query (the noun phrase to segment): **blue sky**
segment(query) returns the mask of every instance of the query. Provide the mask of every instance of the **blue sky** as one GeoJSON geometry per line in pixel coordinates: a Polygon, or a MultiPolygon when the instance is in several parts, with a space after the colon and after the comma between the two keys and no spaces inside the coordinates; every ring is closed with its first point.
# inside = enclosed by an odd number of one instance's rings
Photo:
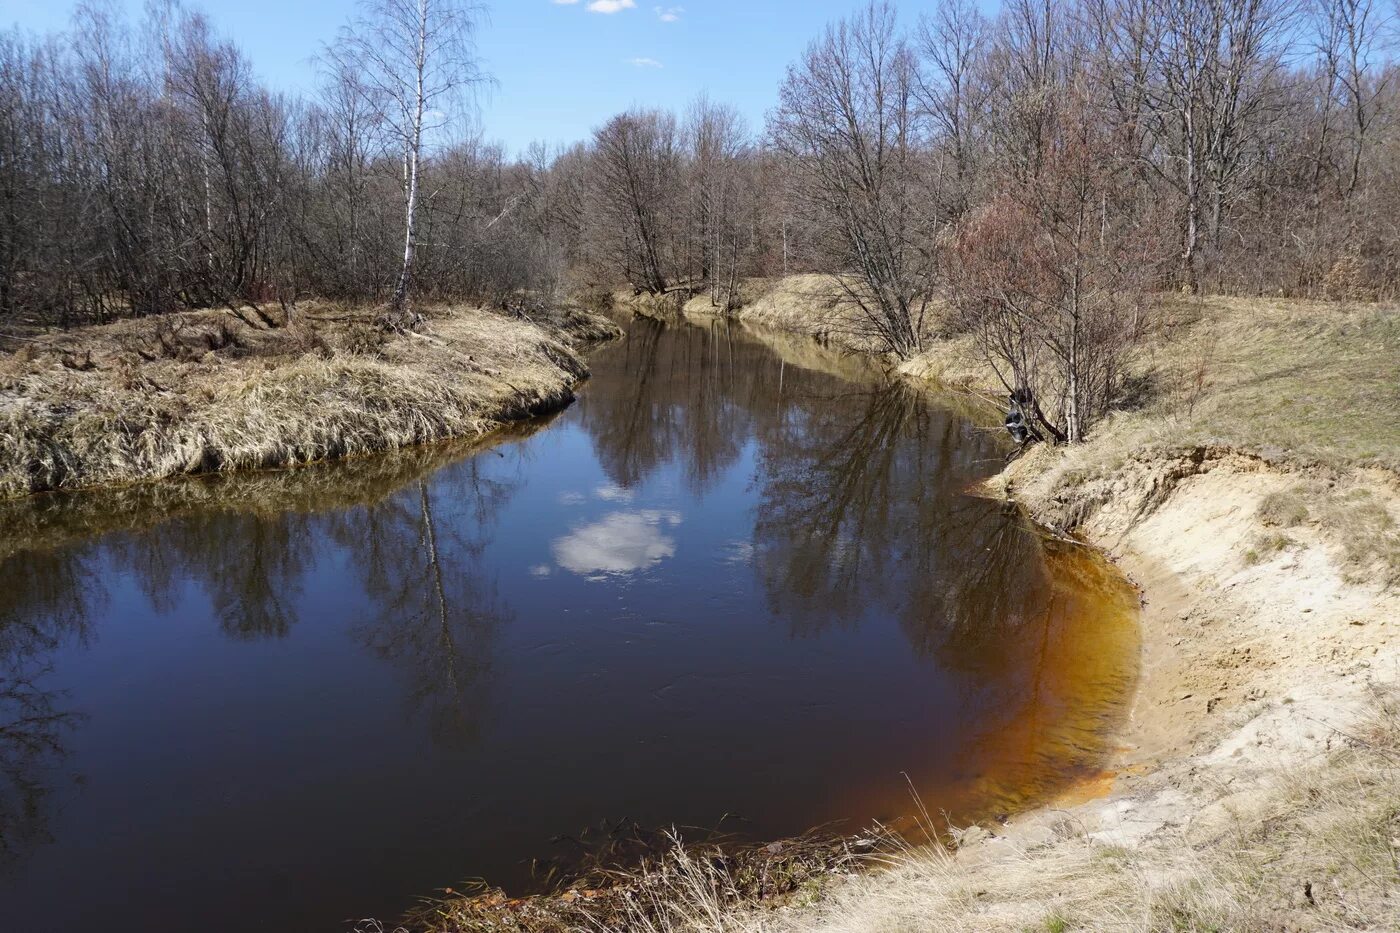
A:
{"type": "MultiPolygon", "coordinates": [[[[502,140],[515,152],[534,139],[563,143],[581,139],[611,114],[635,104],[681,108],[700,91],[738,106],[756,129],[773,103],[785,68],[826,23],[858,8],[860,0],[489,0],[489,19],[479,34],[479,50],[498,85],[482,99],[481,118],[487,138],[502,140]]],[[[267,84],[283,90],[310,91],[316,79],[310,58],[355,11],[355,0],[185,0],[186,4],[209,14],[221,33],[236,39],[267,84]]],[[[64,28],[74,7],[70,0],[0,0],[0,24],[37,32],[64,28]]],[[[932,0],[899,4],[907,22],[932,5],[932,0]]],[[[139,16],[144,0],[115,0],[117,5],[139,16]]]]}

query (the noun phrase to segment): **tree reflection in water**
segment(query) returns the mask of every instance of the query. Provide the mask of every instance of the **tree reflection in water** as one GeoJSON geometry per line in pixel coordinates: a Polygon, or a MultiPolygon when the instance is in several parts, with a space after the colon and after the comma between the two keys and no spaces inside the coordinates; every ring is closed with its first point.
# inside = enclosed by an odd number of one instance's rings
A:
{"type": "MultiPolygon", "coordinates": [[[[63,770],[66,737],[86,716],[64,707],[65,693],[46,688],[53,653],[65,644],[84,643],[112,602],[111,581],[128,577],[155,611],[169,614],[179,606],[186,586],[204,594],[221,631],[236,642],[285,637],[294,629],[306,579],[314,572],[319,541],[330,538],[344,549],[372,603],[353,629],[366,647],[401,670],[409,715],[424,717],[436,740],[458,743],[477,734],[484,706],[493,635],[511,615],[479,565],[498,512],[515,492],[515,484],[487,476],[479,461],[462,455],[487,445],[446,445],[318,469],[254,475],[6,503],[0,518],[13,527],[26,527],[35,548],[13,547],[0,559],[0,578],[17,584],[0,587],[0,863],[13,860],[47,838],[50,799],[57,781],[74,778],[63,770]],[[435,499],[448,496],[460,511],[446,529],[437,517],[435,499]],[[423,478],[436,473],[432,489],[423,478]]],[[[524,428],[506,437],[528,436],[535,428],[524,428]]]]}
{"type": "MultiPolygon", "coordinates": [[[[1014,807],[1053,789],[1070,773],[1099,759],[1110,718],[1119,714],[1135,676],[1131,592],[1083,550],[1047,546],[1012,505],[969,495],[966,488],[995,471],[1003,459],[997,435],[977,430],[938,399],[855,360],[776,334],[753,335],[740,325],[720,321],[667,332],[651,321],[634,324],[632,346],[598,355],[598,388],[587,397],[582,422],[615,483],[636,485],[669,461],[680,461],[694,493],[700,495],[750,448],[755,500],[751,539],[738,553],[754,567],[769,618],[802,639],[887,618],[896,621],[913,654],[958,680],[952,707],[939,712],[957,733],[955,765],[942,747],[924,753],[919,788],[946,806],[1014,807]]],[[[908,802],[901,788],[894,799],[884,790],[853,810],[902,813],[908,802]]]]}
{"type": "Polygon", "coordinates": [[[686,327],[678,332],[655,320],[634,321],[623,344],[598,352],[593,363],[594,377],[580,415],[594,442],[595,454],[611,480],[622,489],[634,488],[666,462],[681,462],[689,489],[696,494],[704,493],[738,457],[753,423],[752,398],[736,392],[736,374],[745,373],[760,383],[768,378],[772,356],[751,341],[736,340],[732,325],[720,321],[709,327],[686,327]]]}
{"type": "Polygon", "coordinates": [[[64,707],[65,695],[46,686],[52,672],[51,655],[64,641],[85,639],[93,611],[103,603],[106,593],[92,584],[87,547],[61,552],[20,552],[0,562],[0,580],[25,581],[25,585],[0,586],[0,867],[17,860],[34,847],[48,839],[49,802],[54,780],[65,776],[65,737],[83,718],[64,707]]]}
{"type": "Polygon", "coordinates": [[[991,472],[1000,457],[994,438],[977,432],[926,394],[895,380],[883,380],[862,364],[801,346],[812,358],[792,366],[738,325],[725,321],[670,331],[658,322],[637,321],[624,346],[602,352],[595,360],[596,379],[581,416],[600,460],[618,486],[635,486],[664,463],[679,459],[695,494],[703,494],[741,455],[745,443],[753,440],[757,502],[751,547],[771,613],[799,636],[815,636],[831,626],[852,624],[875,609],[898,616],[914,651],[928,657],[942,649],[967,663],[996,664],[986,652],[1042,609],[1047,571],[1039,543],[1004,505],[963,494],[963,488],[991,472]]]}
{"type": "Polygon", "coordinates": [[[517,484],[486,474],[479,459],[470,459],[444,470],[430,485],[422,479],[378,507],[346,514],[333,533],[347,551],[373,607],[355,627],[358,639],[378,656],[393,663],[402,672],[408,709],[426,718],[435,739],[453,744],[468,741],[478,733],[487,705],[494,635],[513,617],[482,562],[500,509],[516,491],[517,484]],[[446,498],[456,510],[449,521],[440,520],[438,502],[446,498]]]}
{"type": "Polygon", "coordinates": [[[292,630],[304,580],[314,564],[308,543],[315,538],[318,521],[312,515],[294,511],[275,514],[220,511],[193,515],[155,528],[145,535],[117,537],[110,552],[115,562],[131,571],[151,605],[167,611],[178,603],[180,587],[190,583],[205,595],[220,629],[234,639],[245,641],[284,637],[292,630]]]}

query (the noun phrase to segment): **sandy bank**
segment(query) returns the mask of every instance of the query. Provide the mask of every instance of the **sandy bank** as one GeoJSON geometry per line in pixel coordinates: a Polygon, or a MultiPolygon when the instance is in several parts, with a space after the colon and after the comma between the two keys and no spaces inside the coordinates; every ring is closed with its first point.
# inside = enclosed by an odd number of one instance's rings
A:
{"type": "Polygon", "coordinates": [[[616,336],[616,326],[591,314],[570,311],[529,319],[474,308],[441,306],[423,309],[428,323],[421,334],[384,335],[370,325],[371,309],[308,305],[290,326],[258,329],[219,311],[194,312],[5,340],[0,363],[0,499],[43,491],[135,482],[179,475],[284,466],[402,447],[442,438],[479,436],[499,425],[564,405],[587,370],[579,351],[589,341],[616,336]]]}
{"type": "Polygon", "coordinates": [[[863,879],[791,928],[858,930],[950,928],[911,915],[914,909],[947,919],[958,929],[1019,930],[1065,921],[1071,929],[1400,929],[1400,905],[1394,901],[1394,815],[1399,796],[1393,695],[1400,681],[1400,597],[1382,582],[1379,567],[1359,567],[1321,510],[1336,505],[1327,493],[1312,498],[1312,514],[1288,523],[1286,545],[1260,548],[1279,532],[1273,505],[1306,481],[1327,488],[1331,496],[1358,496],[1396,516],[1396,485],[1387,475],[1285,471],[1258,458],[1219,448],[1131,457],[1111,473],[1078,487],[1060,485],[1061,453],[1047,449],[1012,466],[995,485],[1048,524],[1071,528],[1105,551],[1140,586],[1144,597],[1142,678],[1118,753],[1103,781],[1060,803],[1013,819],[1008,827],[976,827],[967,846],[953,858],[912,860],[884,878],[863,879]],[[980,886],[996,894],[959,902],[955,894],[980,886]],[[928,895],[927,884],[936,877],[945,885],[936,898],[928,895]]]}

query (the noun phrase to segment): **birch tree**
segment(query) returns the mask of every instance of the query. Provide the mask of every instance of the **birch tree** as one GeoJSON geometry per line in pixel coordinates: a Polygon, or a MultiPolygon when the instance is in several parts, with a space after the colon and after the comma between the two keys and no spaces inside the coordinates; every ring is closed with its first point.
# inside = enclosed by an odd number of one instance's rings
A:
{"type": "Polygon", "coordinates": [[[366,0],[361,18],[344,30],[329,54],[345,74],[359,75],[358,91],[372,110],[388,145],[401,156],[404,222],[402,260],[388,306],[380,321],[383,326],[400,330],[417,328],[422,318],[411,307],[424,157],[428,148],[468,99],[470,91],[486,79],[475,54],[474,35],[481,8],[468,0],[366,0]]]}

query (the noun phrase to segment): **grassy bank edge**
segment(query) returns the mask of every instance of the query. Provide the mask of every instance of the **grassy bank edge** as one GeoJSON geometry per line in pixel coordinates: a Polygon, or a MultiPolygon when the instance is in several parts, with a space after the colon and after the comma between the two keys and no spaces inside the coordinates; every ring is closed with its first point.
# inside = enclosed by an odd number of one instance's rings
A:
{"type": "Polygon", "coordinates": [[[372,328],[372,309],[314,305],[288,327],[256,330],[217,311],[194,312],[26,337],[0,359],[0,500],[51,491],[145,482],[184,475],[276,468],[344,458],[446,439],[479,437],[505,424],[553,411],[572,401],[574,387],[588,374],[582,351],[591,344],[620,337],[620,328],[604,318],[574,308],[530,318],[471,307],[441,305],[424,308],[427,324],[422,333],[383,334],[372,328]]]}

